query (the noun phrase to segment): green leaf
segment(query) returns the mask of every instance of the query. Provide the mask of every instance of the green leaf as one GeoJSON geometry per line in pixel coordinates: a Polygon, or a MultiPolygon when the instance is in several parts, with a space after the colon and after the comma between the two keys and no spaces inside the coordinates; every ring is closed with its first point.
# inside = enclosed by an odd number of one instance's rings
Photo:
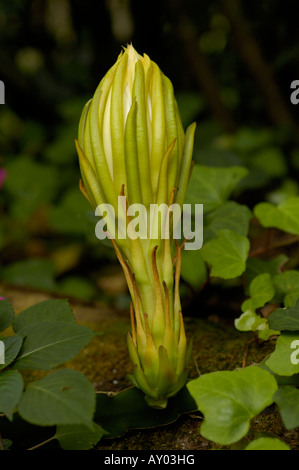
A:
{"type": "Polygon", "coordinates": [[[243,167],[235,166],[227,168],[222,168],[218,167],[214,168],[195,164],[192,173],[188,187],[185,203],[194,204],[199,203],[204,205],[204,215],[222,205],[231,195],[240,180],[244,178],[249,171],[243,167]]]}
{"type": "Polygon", "coordinates": [[[195,289],[197,289],[202,286],[202,284],[206,281],[207,277],[207,268],[202,256],[200,250],[183,250],[182,254],[181,275],[183,279],[195,289]]]}
{"type": "Polygon", "coordinates": [[[281,255],[269,261],[265,260],[256,258],[248,258],[246,265],[246,275],[245,273],[247,287],[257,275],[262,274],[266,272],[270,274],[271,278],[276,275],[277,275],[282,266],[289,260],[285,255],[281,255]]]}
{"type": "Polygon", "coordinates": [[[206,242],[212,238],[214,238],[221,229],[229,229],[241,235],[246,236],[248,232],[249,222],[252,216],[251,212],[247,206],[241,205],[233,201],[227,201],[221,206],[215,210],[211,212],[206,216],[204,226],[204,241],[206,242]]]}
{"type": "Polygon", "coordinates": [[[267,319],[261,317],[261,316],[250,310],[248,310],[242,314],[239,318],[235,319],[234,323],[236,328],[240,331],[255,331],[257,330],[267,323],[267,319]]]}
{"type": "Polygon", "coordinates": [[[98,443],[101,439],[106,433],[104,429],[95,423],[92,423],[92,427],[88,427],[83,425],[61,425],[57,426],[55,437],[59,442],[60,446],[65,450],[88,450],[98,443]]]}
{"type": "Polygon", "coordinates": [[[244,301],[241,307],[243,312],[249,310],[254,311],[258,308],[262,307],[274,297],[275,291],[272,283],[270,273],[264,273],[260,274],[251,281],[249,288],[249,294],[251,298],[244,301]]]}
{"type": "Polygon", "coordinates": [[[252,156],[251,154],[250,162],[252,165],[262,170],[266,174],[273,178],[281,177],[286,174],[287,168],[285,161],[284,156],[280,148],[272,145],[273,146],[268,146],[261,149],[256,150],[252,156]]]}
{"type": "Polygon", "coordinates": [[[144,397],[144,393],[135,387],[130,388],[118,393],[112,397],[105,393],[97,393],[97,404],[95,416],[95,421],[107,431],[109,438],[120,436],[130,429],[139,429],[150,428],[167,424],[175,421],[181,414],[197,410],[197,405],[185,386],[176,396],[169,399],[166,410],[157,410],[149,407],[146,403],[144,397]]]}
{"type": "Polygon", "coordinates": [[[65,299],[54,299],[52,300],[48,300],[37,303],[18,314],[15,318],[12,325],[15,332],[17,332],[28,326],[43,322],[52,321],[72,322],[75,323],[75,317],[71,308],[67,300],[65,299]]]}
{"type": "Polygon", "coordinates": [[[282,376],[274,373],[266,364],[268,357],[266,357],[256,366],[266,370],[273,375],[279,387],[284,386],[299,386],[299,373],[291,376],[282,376]]]}
{"type": "Polygon", "coordinates": [[[287,330],[290,331],[299,331],[299,299],[294,307],[286,308],[278,308],[272,312],[268,319],[269,321],[269,325],[274,329],[281,331],[287,330]]]}
{"type": "Polygon", "coordinates": [[[49,222],[50,226],[55,232],[72,236],[77,235],[83,235],[88,232],[91,224],[87,225],[88,220],[87,215],[90,211],[90,205],[80,192],[77,188],[72,188],[66,193],[58,206],[51,206],[49,213],[49,222]]]}
{"type": "Polygon", "coordinates": [[[2,337],[3,344],[4,342],[5,354],[5,362],[4,364],[0,364],[0,370],[5,368],[14,361],[14,360],[17,356],[21,348],[23,341],[23,337],[19,335],[13,335],[15,336],[11,336],[3,338],[2,337]]]}
{"type": "Polygon", "coordinates": [[[273,372],[279,375],[286,376],[290,376],[294,374],[299,373],[299,342],[299,330],[295,333],[282,333],[277,340],[275,349],[271,356],[267,359],[266,364],[273,372]]]}
{"type": "Polygon", "coordinates": [[[296,302],[299,297],[299,271],[293,270],[289,270],[277,275],[272,279],[278,294],[282,296],[284,295],[284,302],[285,306],[295,306],[296,302]]]}
{"type": "Polygon", "coordinates": [[[25,337],[23,345],[18,358],[13,367],[16,369],[34,369],[49,370],[74,357],[83,347],[87,345],[94,335],[93,331],[86,327],[68,322],[43,322],[45,323],[36,324],[26,327],[25,332],[25,337]]]}
{"type": "Polygon", "coordinates": [[[92,420],[95,407],[95,392],[93,386],[81,372],[73,370],[58,370],[37,381],[30,383],[23,394],[19,403],[18,410],[22,418],[31,423],[42,426],[82,424],[93,430],[93,425],[92,420]]]}
{"type": "Polygon", "coordinates": [[[277,206],[270,203],[261,203],[255,206],[254,211],[256,216],[264,227],[274,227],[284,231],[292,234],[299,235],[299,197],[295,196],[287,198],[283,201],[277,206]]]}
{"type": "Polygon", "coordinates": [[[283,421],[286,429],[290,430],[299,427],[299,391],[297,388],[290,386],[286,386],[278,389],[274,396],[274,400],[278,406],[283,421]]]}
{"type": "Polygon", "coordinates": [[[205,374],[194,380],[190,381],[187,385],[189,391],[198,405],[198,409],[204,414],[204,420],[201,426],[201,435],[205,438],[220,444],[225,445],[236,442],[245,436],[249,429],[250,420],[273,402],[273,395],[277,389],[277,383],[270,373],[257,367],[247,367],[247,368],[231,371],[222,371],[205,374]]]}
{"type": "Polygon", "coordinates": [[[13,413],[20,399],[22,393],[23,387],[23,381],[22,377],[20,373],[16,371],[8,370],[10,371],[5,371],[0,374],[0,411],[6,415],[10,421],[12,419],[13,413]]]}
{"type": "Polygon", "coordinates": [[[211,240],[204,245],[201,249],[201,253],[206,262],[212,266],[211,272],[211,276],[221,277],[225,279],[229,279],[237,277],[243,273],[246,267],[246,260],[248,256],[250,245],[249,240],[245,237],[238,234],[230,230],[219,230],[217,238],[211,240]]]}
{"type": "Polygon", "coordinates": [[[57,292],[64,295],[69,296],[85,301],[91,300],[96,294],[96,290],[91,281],[85,278],[76,276],[68,276],[68,277],[60,281],[59,286],[57,292]]]}
{"type": "Polygon", "coordinates": [[[14,310],[10,302],[6,299],[0,299],[0,332],[3,331],[11,325],[14,317],[14,310]]]}
{"type": "Polygon", "coordinates": [[[11,201],[11,206],[12,216],[17,218],[23,220],[30,216],[35,209],[42,203],[51,201],[56,194],[59,184],[59,174],[56,168],[43,164],[37,162],[26,156],[18,156],[18,158],[12,161],[7,167],[9,175],[6,182],[6,190],[10,193],[11,201]]]}
{"type": "Polygon", "coordinates": [[[7,266],[8,267],[3,268],[2,275],[3,280],[10,284],[35,288],[35,289],[48,290],[55,290],[55,279],[54,281],[55,269],[54,264],[51,260],[35,259],[29,259],[27,260],[18,261],[7,266]]]}
{"type": "Polygon", "coordinates": [[[261,438],[256,439],[249,444],[248,444],[244,450],[291,450],[289,446],[282,441],[276,438],[265,437],[261,437],[261,438]]]}

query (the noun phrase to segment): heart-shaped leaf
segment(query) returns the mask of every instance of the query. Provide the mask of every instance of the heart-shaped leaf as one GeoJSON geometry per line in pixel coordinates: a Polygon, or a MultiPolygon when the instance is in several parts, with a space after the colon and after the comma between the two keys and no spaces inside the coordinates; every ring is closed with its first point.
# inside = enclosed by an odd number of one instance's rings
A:
{"type": "Polygon", "coordinates": [[[257,367],[247,367],[247,368],[231,371],[222,371],[205,374],[194,380],[190,381],[186,386],[196,402],[199,410],[203,413],[205,418],[201,426],[201,433],[203,437],[220,444],[225,445],[238,441],[246,435],[249,429],[250,420],[273,402],[273,396],[277,388],[277,384],[273,376],[268,372],[257,367]]]}

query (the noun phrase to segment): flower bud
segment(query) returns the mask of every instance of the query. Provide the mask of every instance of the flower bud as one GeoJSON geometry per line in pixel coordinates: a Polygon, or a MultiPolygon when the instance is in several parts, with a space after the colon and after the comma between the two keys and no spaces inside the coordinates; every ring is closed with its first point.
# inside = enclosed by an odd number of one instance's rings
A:
{"type": "MultiPolygon", "coordinates": [[[[185,136],[171,82],[147,55],[140,56],[132,45],[128,45],[99,84],[92,99],[85,105],[79,124],[77,147],[82,178],[81,189],[94,208],[104,204],[110,204],[118,221],[124,222],[128,233],[132,220],[131,213],[126,209],[140,203],[145,209],[140,230],[144,236],[124,238],[114,224],[111,215],[106,219],[107,229],[124,272],[133,303],[131,310],[132,333],[128,336],[128,346],[133,365],[132,382],[145,392],[147,401],[151,406],[165,407],[169,397],[174,395],[186,383],[189,355],[181,312],[179,294],[180,248],[174,246],[173,238],[164,239],[161,235],[161,227],[150,211],[152,205],[165,206],[167,212],[174,202],[182,209],[190,173],[195,125],[189,126],[185,136]],[[119,196],[125,196],[126,203],[125,207],[119,204],[119,196]],[[159,234],[153,239],[150,223],[155,224],[154,233],[159,234]],[[176,258],[176,268],[174,273],[173,264],[174,254],[176,258]]],[[[169,216],[165,223],[171,225],[169,216]]]]}

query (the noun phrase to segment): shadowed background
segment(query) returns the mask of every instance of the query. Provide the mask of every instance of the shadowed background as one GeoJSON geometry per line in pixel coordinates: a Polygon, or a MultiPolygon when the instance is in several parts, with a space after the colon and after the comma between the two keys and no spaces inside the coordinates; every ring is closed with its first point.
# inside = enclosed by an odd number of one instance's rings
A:
{"type": "MultiPolygon", "coordinates": [[[[83,105],[92,95],[99,81],[115,61],[123,45],[130,41],[140,54],[147,53],[172,80],[185,129],[194,119],[198,123],[195,140],[194,161],[203,165],[225,167],[235,165],[246,166],[250,172],[234,196],[235,200],[251,207],[261,200],[277,201],[281,195],[298,195],[299,157],[298,134],[298,108],[290,103],[290,83],[299,77],[298,62],[299,44],[295,1],[249,2],[234,0],[165,0],[146,2],[131,0],[82,1],[78,0],[0,0],[0,79],[5,83],[6,104],[0,106],[0,282],[25,288],[38,289],[88,302],[102,300],[119,308],[128,308],[129,298],[122,273],[109,243],[100,243],[94,236],[95,217],[78,189],[79,169],[73,139],[77,134],[77,127],[83,105]]],[[[208,298],[210,313],[219,308],[219,299],[202,289],[205,283],[204,274],[196,283],[188,282],[190,272],[197,267],[185,262],[187,273],[181,287],[184,300],[196,316],[194,301],[200,294],[203,304],[208,298]]],[[[234,305],[224,300],[226,309],[234,309],[234,305]]]]}

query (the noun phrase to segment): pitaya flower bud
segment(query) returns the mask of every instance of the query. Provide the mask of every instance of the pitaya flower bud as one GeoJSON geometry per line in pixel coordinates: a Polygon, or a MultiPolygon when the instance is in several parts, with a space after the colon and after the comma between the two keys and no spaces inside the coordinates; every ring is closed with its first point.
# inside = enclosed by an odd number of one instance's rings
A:
{"type": "MultiPolygon", "coordinates": [[[[179,285],[181,250],[179,246],[175,249],[173,237],[161,237],[161,228],[153,219],[150,209],[153,204],[169,208],[174,202],[182,208],[190,174],[195,126],[194,122],[184,133],[171,82],[147,55],[142,56],[137,53],[132,45],[128,45],[101,81],[92,99],[85,105],[79,124],[77,147],[82,178],[81,189],[94,208],[103,204],[110,204],[118,220],[124,221],[128,231],[132,214],[125,212],[132,204],[142,204],[146,211],[140,229],[144,236],[124,238],[115,227],[111,215],[106,217],[107,229],[125,274],[132,299],[131,314],[132,332],[128,334],[128,347],[133,366],[132,383],[145,392],[147,404],[154,407],[165,408],[168,398],[175,395],[186,383],[190,349],[187,345],[179,295],[179,285]],[[119,196],[126,196],[126,208],[119,204],[119,196]],[[149,227],[151,221],[156,224],[153,231],[149,227]],[[176,259],[175,273],[173,266],[174,254],[176,259]],[[157,235],[151,238],[153,232],[157,235]]],[[[167,225],[171,226],[171,218],[166,220],[167,225]]]]}

